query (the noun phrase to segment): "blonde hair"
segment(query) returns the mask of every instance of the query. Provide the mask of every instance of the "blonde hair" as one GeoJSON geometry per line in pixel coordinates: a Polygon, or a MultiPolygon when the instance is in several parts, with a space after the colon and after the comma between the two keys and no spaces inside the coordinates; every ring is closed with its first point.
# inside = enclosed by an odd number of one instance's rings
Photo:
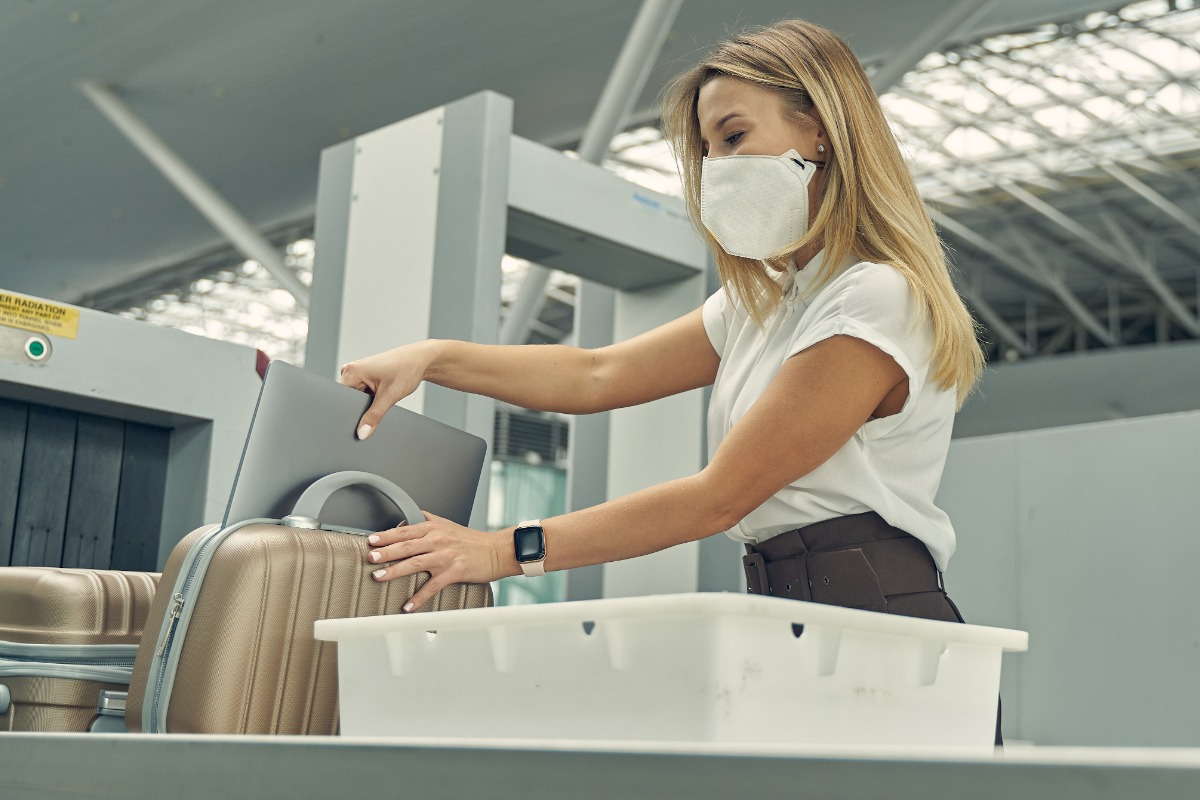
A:
{"type": "Polygon", "coordinates": [[[931,319],[934,339],[931,355],[934,382],[945,390],[955,389],[960,407],[983,370],[983,354],[976,338],[976,325],[954,287],[942,245],[865,72],[847,44],[833,32],[811,23],[795,19],[745,33],[723,43],[709,58],[675,78],[663,93],[663,129],[679,164],[687,206],[694,225],[712,248],[722,283],[761,326],[780,301],[783,292],[758,261],[727,254],[700,222],[701,173],[704,153],[697,114],[699,88],[715,77],[730,75],[780,93],[796,115],[820,125],[832,146],[824,173],[824,198],[807,234],[787,249],[788,255],[813,242],[823,242],[826,256],[812,286],[823,286],[850,254],[867,261],[889,265],[903,274],[916,297],[922,320],[931,319]]]}

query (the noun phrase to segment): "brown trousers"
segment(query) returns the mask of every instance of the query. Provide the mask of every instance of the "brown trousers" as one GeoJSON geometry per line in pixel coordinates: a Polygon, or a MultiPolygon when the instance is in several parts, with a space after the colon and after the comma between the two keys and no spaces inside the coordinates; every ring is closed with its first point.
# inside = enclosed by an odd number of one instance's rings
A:
{"type": "MultiPolygon", "coordinates": [[[[788,531],[755,545],[747,545],[743,562],[750,593],[950,622],[965,622],[941,584],[941,576],[925,544],[904,531],[891,526],[877,513],[869,512],[836,518],[788,531]]],[[[1000,716],[997,712],[996,745],[1001,745],[1000,716]]]]}

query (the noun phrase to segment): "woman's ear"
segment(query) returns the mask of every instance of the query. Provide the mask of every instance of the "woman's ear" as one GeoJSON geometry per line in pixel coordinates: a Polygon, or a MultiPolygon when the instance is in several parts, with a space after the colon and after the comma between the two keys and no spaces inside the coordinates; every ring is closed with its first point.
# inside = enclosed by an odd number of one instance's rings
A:
{"type": "Polygon", "coordinates": [[[821,137],[826,137],[826,132],[822,117],[814,107],[808,112],[807,116],[816,128],[816,134],[821,137]]]}
{"type": "Polygon", "coordinates": [[[830,140],[824,127],[818,119],[815,134],[817,142],[823,144],[828,148],[830,140]]]}

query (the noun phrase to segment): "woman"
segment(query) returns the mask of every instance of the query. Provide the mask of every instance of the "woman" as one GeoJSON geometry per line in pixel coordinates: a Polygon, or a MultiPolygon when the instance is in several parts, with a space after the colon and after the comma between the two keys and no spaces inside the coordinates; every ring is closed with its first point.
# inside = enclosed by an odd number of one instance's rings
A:
{"type": "Polygon", "coordinates": [[[829,30],[794,20],[732,39],[667,88],[664,123],[681,168],[688,208],[716,255],[723,287],[699,309],[632,340],[591,351],[563,346],[486,346],[454,341],[427,341],[404,346],[342,367],[341,382],[375,395],[358,431],[365,439],[388,408],[426,381],[533,409],[581,414],[625,407],[712,384],[708,464],[700,473],[569,514],[492,533],[472,530],[440,518],[372,535],[370,556],[379,582],[426,571],[432,576],[404,608],[410,612],[452,581],[478,582],[630,558],[721,532],[747,544],[746,570],[750,591],[939,619],[960,619],[939,584],[955,542],[950,521],[933,503],[947,451],[953,415],[976,381],[983,364],[972,321],[953,287],[940,243],[865,74],[846,44],[829,30]]]}

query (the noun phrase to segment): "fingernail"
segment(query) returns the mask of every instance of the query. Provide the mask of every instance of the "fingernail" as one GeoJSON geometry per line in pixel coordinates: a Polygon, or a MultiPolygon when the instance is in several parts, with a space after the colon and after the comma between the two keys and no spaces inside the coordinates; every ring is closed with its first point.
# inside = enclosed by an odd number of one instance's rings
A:
{"type": "Polygon", "coordinates": [[[414,604],[411,602],[407,602],[403,607],[403,611],[406,613],[413,611],[414,604]]]}
{"type": "Polygon", "coordinates": [[[379,569],[372,573],[376,579],[381,579],[386,576],[388,570],[384,569],[379,569]]]}
{"type": "Polygon", "coordinates": [[[374,562],[378,562],[380,559],[380,555],[378,551],[372,551],[369,555],[369,559],[374,562]]]}
{"type": "Polygon", "coordinates": [[[380,541],[380,537],[376,534],[373,534],[368,537],[367,541],[371,544],[376,544],[380,541]]]}
{"type": "Polygon", "coordinates": [[[357,435],[360,440],[366,439],[371,433],[373,429],[371,425],[367,424],[363,424],[357,431],[357,435]]]}

